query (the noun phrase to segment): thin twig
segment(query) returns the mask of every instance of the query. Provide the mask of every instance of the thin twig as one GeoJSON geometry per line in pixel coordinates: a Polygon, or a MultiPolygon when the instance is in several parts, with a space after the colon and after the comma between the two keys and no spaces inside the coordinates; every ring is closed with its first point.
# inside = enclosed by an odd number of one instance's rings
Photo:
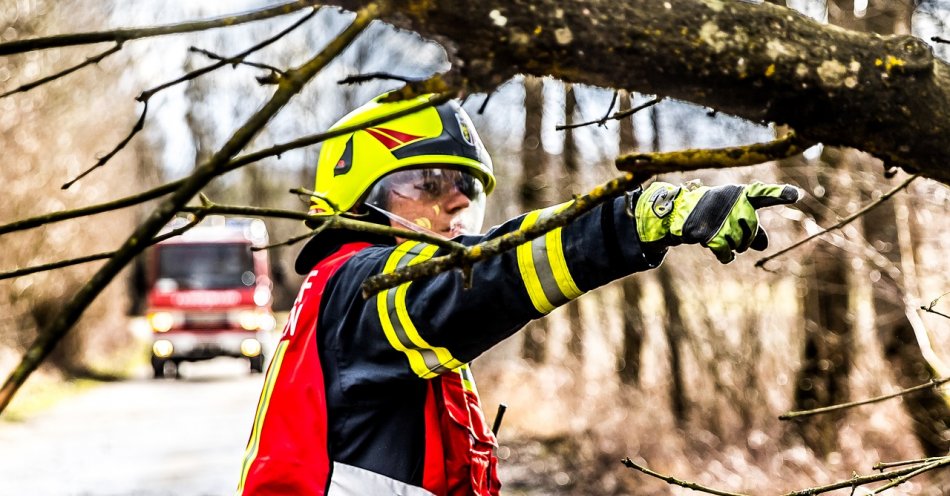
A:
{"type": "Polygon", "coordinates": [[[284,76],[284,71],[273,66],[261,63],[252,62],[234,57],[226,57],[207,50],[192,46],[193,47],[189,47],[189,51],[203,55],[213,60],[217,60],[236,67],[239,65],[245,65],[256,68],[267,70],[279,75],[284,76]]]}
{"type": "Polygon", "coordinates": [[[671,485],[675,485],[693,490],[721,496],[748,496],[742,493],[737,493],[719,490],[691,482],[680,480],[673,477],[661,474],[636,463],[628,457],[622,459],[622,463],[629,468],[635,469],[647,475],[664,481],[671,485]]]}
{"type": "MultiPolygon", "coordinates": [[[[450,91],[433,96],[424,102],[372,119],[360,124],[341,127],[330,131],[314,134],[237,157],[221,168],[222,174],[273,156],[279,156],[288,151],[318,144],[328,139],[371,127],[444,103],[452,98],[450,91]]],[[[171,182],[138,194],[112,201],[78,209],[51,213],[0,225],[0,235],[11,232],[33,228],[48,224],[85,216],[106,212],[135,205],[173,192],[185,183],[187,178],[171,182]]],[[[314,193],[309,191],[303,194],[310,195],[314,193]]]]}
{"type": "Polygon", "coordinates": [[[270,250],[278,247],[287,246],[291,246],[299,242],[313,237],[326,229],[329,224],[325,223],[307,233],[289,238],[281,242],[274,243],[263,246],[256,247],[252,247],[250,251],[257,251],[270,250]]]}
{"type": "Polygon", "coordinates": [[[310,200],[316,198],[323,201],[327,203],[330,208],[335,212],[342,213],[340,208],[334,203],[334,201],[324,195],[315,192],[304,188],[293,188],[289,190],[290,193],[295,194],[299,196],[306,196],[310,200]]]}
{"type": "Polygon", "coordinates": [[[947,292],[931,301],[928,306],[921,306],[920,309],[925,311],[931,313],[950,319],[950,315],[948,315],[933,309],[940,299],[949,294],[950,292],[947,292]]]}
{"type": "Polygon", "coordinates": [[[878,402],[897,397],[902,396],[923,390],[937,387],[950,381],[950,378],[943,378],[938,380],[932,380],[926,383],[899,391],[895,393],[857,401],[828,406],[809,410],[795,411],[788,412],[779,416],[779,420],[789,420],[841,410],[878,402]]]}
{"type": "Polygon", "coordinates": [[[600,125],[605,124],[607,120],[619,120],[634,114],[635,113],[660,103],[664,99],[661,97],[656,97],[648,102],[624,111],[619,111],[608,117],[605,117],[599,120],[585,122],[576,124],[564,125],[559,125],[554,128],[557,130],[561,130],[572,129],[596,124],[600,125]]]}
{"type": "Polygon", "coordinates": [[[95,32],[77,33],[34,38],[0,43],[0,56],[53,48],[107,42],[121,43],[126,41],[150,37],[201,31],[217,28],[227,27],[288,14],[318,4],[316,0],[295,0],[272,7],[244,13],[225,16],[205,20],[148,27],[134,28],[95,32]]]}
{"type": "Polygon", "coordinates": [[[941,456],[939,457],[931,457],[919,459],[890,462],[879,462],[872,467],[873,469],[882,471],[886,469],[904,466],[914,464],[928,464],[937,461],[946,459],[946,456],[941,456]]]}
{"type": "Polygon", "coordinates": [[[883,203],[889,199],[898,192],[904,189],[914,180],[920,175],[914,174],[891,190],[881,195],[881,197],[833,225],[809,236],[773,254],[761,258],[755,262],[755,266],[761,268],[766,263],[828,232],[839,229],[852,222],[883,203]]]}
{"type": "Polygon", "coordinates": [[[487,92],[485,98],[479,108],[477,112],[480,115],[482,115],[487,107],[488,104],[490,100],[494,94],[494,92],[487,92]]]}
{"type": "Polygon", "coordinates": [[[617,101],[619,94],[619,90],[615,90],[613,93],[612,99],[609,105],[607,110],[602,118],[598,123],[598,126],[605,127],[606,123],[610,118],[611,113],[617,101]]]}
{"type": "Polygon", "coordinates": [[[353,218],[349,214],[325,215],[313,215],[300,211],[232,205],[209,204],[205,205],[184,207],[179,211],[196,214],[200,212],[206,215],[213,214],[276,218],[309,221],[315,224],[325,225],[324,229],[342,229],[372,234],[380,236],[398,237],[435,245],[453,252],[458,252],[465,249],[464,245],[454,241],[420,232],[387,226],[353,218]]]}
{"type": "Polygon", "coordinates": [[[950,43],[950,40],[948,40],[938,36],[932,36],[930,39],[935,42],[942,43],[950,43]]]}
{"type": "Polygon", "coordinates": [[[381,72],[372,72],[374,73],[358,74],[349,76],[336,82],[341,85],[348,84],[359,84],[374,80],[393,80],[403,82],[407,84],[421,81],[424,79],[416,78],[412,78],[381,72]]]}
{"type": "Polygon", "coordinates": [[[103,166],[129,143],[133,137],[143,129],[148,109],[148,101],[154,94],[167,88],[188,80],[194,79],[202,75],[213,71],[228,64],[243,60],[246,56],[267,46],[280,39],[315,15],[315,9],[275,35],[257,44],[234,56],[214,64],[191,72],[175,80],[142,92],[136,99],[144,104],[141,116],[127,137],[123,140],[111,151],[100,159],[91,167],[73,179],[63,185],[61,189],[67,189],[73,184],[98,168],[103,166]]]}
{"type": "Polygon", "coordinates": [[[22,85],[10,91],[0,94],[0,98],[4,98],[15,93],[26,92],[42,85],[64,77],[89,65],[97,64],[112,54],[116,53],[122,49],[123,44],[121,41],[116,43],[113,47],[95,56],[88,58],[84,61],[54,74],[39,79],[22,85]]]}
{"type": "Polygon", "coordinates": [[[813,487],[786,493],[781,496],[812,496],[840,489],[848,488],[852,488],[876,482],[887,480],[892,480],[912,473],[918,470],[921,466],[914,466],[887,472],[862,476],[855,476],[850,479],[833,483],[826,485],[813,487]]]}
{"type": "Polygon", "coordinates": [[[871,494],[875,495],[904,483],[916,476],[948,464],[950,464],[950,458],[946,458],[941,461],[936,461],[926,464],[907,474],[900,476],[889,483],[873,490],[871,494]]]}
{"type": "MultiPolygon", "coordinates": [[[[198,77],[230,64],[241,62],[244,58],[253,53],[260,50],[282,38],[311,18],[316,14],[317,9],[313,10],[273,36],[266,39],[230,57],[220,59],[216,63],[188,72],[180,77],[144,91],[136,98],[139,101],[146,101],[155,94],[167,88],[198,77]]],[[[276,71],[283,76],[283,71],[276,71]]],[[[200,50],[193,47],[192,50],[200,50]]]]}
{"type": "Polygon", "coordinates": [[[312,57],[300,67],[288,71],[288,75],[276,89],[271,98],[242,125],[208,161],[195,168],[193,174],[168,198],[159,205],[143,223],[139,225],[122,246],[71,299],[64,303],[26,351],[17,366],[13,369],[0,389],[0,414],[4,410],[27,379],[39,366],[68,332],[96,297],[130,261],[143,250],[142,240],[150,239],[207,184],[220,174],[238,152],[246,146],[297,93],[356,38],[381,13],[381,7],[373,2],[360,10],[353,22],[318,54],[312,57]]]}
{"type": "Polygon", "coordinates": [[[144,128],[144,124],[148,109],[148,102],[144,101],[143,108],[140,117],[127,136],[121,141],[107,154],[99,158],[95,164],[61,186],[61,189],[67,189],[75,183],[93,171],[105,165],[110,159],[127,146],[134,136],[140,132],[144,128]]]}

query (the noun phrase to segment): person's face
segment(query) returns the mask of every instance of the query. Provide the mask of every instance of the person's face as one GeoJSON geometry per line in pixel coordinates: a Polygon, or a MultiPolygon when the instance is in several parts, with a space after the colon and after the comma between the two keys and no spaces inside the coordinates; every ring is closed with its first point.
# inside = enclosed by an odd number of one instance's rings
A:
{"type": "MultiPolygon", "coordinates": [[[[481,227],[481,222],[484,210],[484,195],[481,183],[469,174],[451,169],[420,169],[396,172],[384,179],[388,191],[387,210],[392,213],[445,238],[450,238],[463,234],[476,234],[481,227]]],[[[394,227],[403,227],[394,222],[391,222],[394,227]]]]}

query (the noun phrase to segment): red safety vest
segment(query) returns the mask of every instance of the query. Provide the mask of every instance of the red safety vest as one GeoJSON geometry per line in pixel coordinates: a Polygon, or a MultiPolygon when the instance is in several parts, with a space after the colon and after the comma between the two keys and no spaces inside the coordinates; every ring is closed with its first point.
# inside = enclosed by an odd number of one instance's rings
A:
{"type": "Polygon", "coordinates": [[[291,311],[281,339],[267,372],[245,458],[238,493],[248,495],[329,495],[393,493],[386,488],[398,487],[407,494],[465,495],[496,496],[500,487],[493,450],[498,445],[485,420],[467,366],[429,380],[425,402],[425,431],[424,464],[421,488],[355,467],[340,464],[332,460],[328,452],[329,436],[333,426],[328,425],[325,387],[318,349],[318,324],[320,304],[328,281],[339,268],[356,253],[370,245],[366,243],[349,243],[317,264],[305,280],[291,311]]]}

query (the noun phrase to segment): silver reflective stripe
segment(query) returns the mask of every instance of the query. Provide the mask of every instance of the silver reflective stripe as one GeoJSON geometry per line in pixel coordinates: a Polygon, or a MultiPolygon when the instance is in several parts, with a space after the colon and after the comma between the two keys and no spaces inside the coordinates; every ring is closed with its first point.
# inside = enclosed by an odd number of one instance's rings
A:
{"type": "Polygon", "coordinates": [[[420,487],[410,485],[368,470],[334,461],[327,496],[368,496],[373,495],[424,496],[435,496],[434,494],[420,487]]]}
{"type": "MultiPolygon", "coordinates": [[[[418,351],[422,357],[427,369],[434,373],[439,374],[449,371],[443,365],[433,350],[428,348],[420,348],[413,343],[410,339],[397,312],[397,307],[395,303],[398,287],[387,290],[386,297],[386,305],[391,324],[400,343],[406,348],[418,351]]],[[[406,266],[429,245],[421,243],[409,249],[400,259],[397,263],[396,269],[400,269],[406,266]]]]}
{"type": "MultiPolygon", "coordinates": [[[[547,234],[535,238],[531,242],[531,252],[535,270],[541,287],[544,294],[550,304],[556,307],[562,305],[570,300],[567,296],[563,294],[555,278],[547,250],[547,234]]],[[[542,210],[536,222],[537,223],[541,222],[555,213],[553,208],[542,210]]]]}

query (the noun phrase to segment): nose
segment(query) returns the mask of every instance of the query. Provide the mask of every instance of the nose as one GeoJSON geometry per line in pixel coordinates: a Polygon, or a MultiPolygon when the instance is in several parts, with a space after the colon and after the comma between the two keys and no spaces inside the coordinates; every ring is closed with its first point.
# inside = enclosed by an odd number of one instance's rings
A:
{"type": "Polygon", "coordinates": [[[471,200],[456,187],[452,187],[448,193],[444,197],[441,203],[444,210],[449,214],[453,214],[465,209],[471,204],[471,200]]]}

